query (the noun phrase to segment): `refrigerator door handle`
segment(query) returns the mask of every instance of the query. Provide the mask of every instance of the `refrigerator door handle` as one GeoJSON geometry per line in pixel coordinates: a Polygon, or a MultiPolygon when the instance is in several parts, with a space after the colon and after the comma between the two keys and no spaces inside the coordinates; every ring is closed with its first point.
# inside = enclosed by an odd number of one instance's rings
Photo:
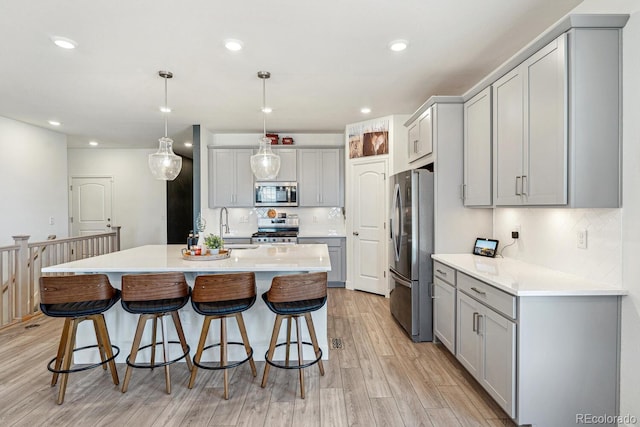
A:
{"type": "Polygon", "coordinates": [[[399,284],[411,289],[412,287],[412,282],[409,280],[401,276],[391,268],[390,269],[390,274],[392,279],[399,284]]]}
{"type": "Polygon", "coordinates": [[[392,214],[390,219],[390,223],[391,233],[393,243],[395,260],[396,262],[400,260],[400,255],[402,228],[402,203],[399,184],[396,184],[394,189],[393,206],[392,214]],[[394,233],[393,222],[394,217],[396,220],[396,227],[398,231],[398,234],[394,233]]]}

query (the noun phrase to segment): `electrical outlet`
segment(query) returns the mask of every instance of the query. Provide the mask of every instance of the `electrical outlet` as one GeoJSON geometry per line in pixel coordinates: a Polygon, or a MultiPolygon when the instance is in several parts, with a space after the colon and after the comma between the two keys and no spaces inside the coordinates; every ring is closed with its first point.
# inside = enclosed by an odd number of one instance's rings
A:
{"type": "Polygon", "coordinates": [[[55,219],[52,215],[50,218],[49,216],[49,225],[54,225],[55,223],[55,219]]]}
{"type": "Polygon", "coordinates": [[[577,241],[577,248],[583,249],[587,249],[587,230],[585,229],[581,229],[576,232],[577,241]]]}

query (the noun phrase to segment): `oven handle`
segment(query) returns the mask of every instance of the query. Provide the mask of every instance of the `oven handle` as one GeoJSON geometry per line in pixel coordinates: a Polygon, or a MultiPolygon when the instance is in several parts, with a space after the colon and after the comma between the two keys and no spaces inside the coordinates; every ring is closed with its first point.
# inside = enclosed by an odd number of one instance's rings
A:
{"type": "Polygon", "coordinates": [[[412,288],[412,281],[408,280],[405,278],[401,276],[392,268],[390,268],[390,274],[392,279],[398,283],[410,289],[412,288]]]}

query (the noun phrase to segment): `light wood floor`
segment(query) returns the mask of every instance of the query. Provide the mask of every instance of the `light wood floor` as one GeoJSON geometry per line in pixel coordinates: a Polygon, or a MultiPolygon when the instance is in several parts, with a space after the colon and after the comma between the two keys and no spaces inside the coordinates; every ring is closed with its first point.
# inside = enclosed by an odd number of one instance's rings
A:
{"type": "MultiPolygon", "coordinates": [[[[334,337],[342,340],[342,348],[331,349],[324,376],[320,376],[316,365],[305,370],[306,400],[299,397],[297,371],[272,368],[267,388],[261,389],[260,383],[264,362],[258,363],[258,378],[252,377],[248,363],[230,371],[230,400],[222,399],[222,374],[217,371],[199,371],[195,387],[189,391],[186,364],[172,365],[172,395],[165,394],[163,369],[134,371],[127,394],[122,394],[112,382],[108,372],[96,369],[71,375],[63,405],[56,405],[57,387],[50,387],[51,377],[45,366],[55,353],[63,320],[41,317],[0,332],[0,426],[83,425],[181,426],[186,425],[241,426],[512,426],[511,421],[441,345],[411,342],[391,317],[387,299],[366,293],[333,288],[329,290],[328,315],[329,343],[334,337]]],[[[124,376],[125,364],[118,366],[121,383],[124,376]]]]}

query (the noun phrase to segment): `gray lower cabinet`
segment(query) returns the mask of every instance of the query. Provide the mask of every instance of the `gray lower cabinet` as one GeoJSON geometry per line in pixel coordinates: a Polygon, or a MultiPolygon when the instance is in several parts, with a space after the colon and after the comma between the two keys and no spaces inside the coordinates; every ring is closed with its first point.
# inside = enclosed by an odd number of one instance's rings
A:
{"type": "Polygon", "coordinates": [[[434,330],[434,334],[440,342],[454,354],[456,351],[456,303],[455,270],[434,261],[434,277],[433,294],[434,320],[433,324],[434,330]]]}
{"type": "Polygon", "coordinates": [[[345,248],[346,244],[346,239],[337,237],[335,238],[298,238],[298,243],[303,244],[327,244],[332,270],[328,274],[328,287],[344,287],[346,280],[346,252],[345,248]]]}
{"type": "Polygon", "coordinates": [[[434,326],[440,330],[436,334],[445,344],[446,331],[447,303],[451,289],[455,292],[456,306],[455,324],[456,358],[511,418],[519,425],[550,426],[575,425],[577,414],[615,414],[618,406],[617,401],[620,297],[616,295],[541,295],[514,296],[473,277],[434,261],[434,280],[435,298],[434,326]],[[456,284],[455,288],[442,279],[447,277],[456,284]]]}
{"type": "Polygon", "coordinates": [[[461,363],[477,380],[510,417],[515,417],[515,388],[516,373],[515,369],[516,339],[515,335],[516,329],[515,322],[507,319],[489,307],[479,302],[462,292],[458,292],[457,298],[458,306],[458,347],[457,358],[461,363]]]}

